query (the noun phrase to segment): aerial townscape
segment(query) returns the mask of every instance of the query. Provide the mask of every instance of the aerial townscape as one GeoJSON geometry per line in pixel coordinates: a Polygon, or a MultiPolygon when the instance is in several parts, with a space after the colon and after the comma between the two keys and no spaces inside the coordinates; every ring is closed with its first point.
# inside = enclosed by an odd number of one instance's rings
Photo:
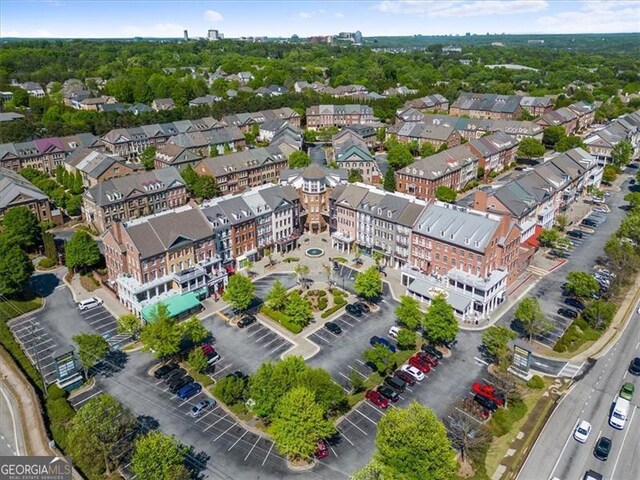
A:
{"type": "Polygon", "coordinates": [[[237,480],[638,480],[640,476],[640,338],[640,1],[467,0],[275,1],[174,1],[136,2],[5,2],[0,17],[0,477],[15,480],[171,480],[204,479],[237,480]]]}

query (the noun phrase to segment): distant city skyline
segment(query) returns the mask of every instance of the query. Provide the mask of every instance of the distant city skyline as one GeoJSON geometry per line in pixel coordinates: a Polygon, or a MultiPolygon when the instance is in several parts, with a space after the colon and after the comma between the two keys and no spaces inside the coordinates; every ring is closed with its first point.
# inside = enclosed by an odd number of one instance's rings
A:
{"type": "Polygon", "coordinates": [[[206,37],[208,29],[216,29],[227,38],[247,36],[289,37],[295,34],[301,37],[336,34],[341,31],[362,31],[364,37],[378,36],[471,34],[619,33],[640,31],[640,0],[459,0],[299,1],[238,0],[230,1],[179,1],[35,0],[3,0],[0,4],[0,37],[49,38],[123,38],[138,37],[183,38],[184,30],[188,30],[190,38],[206,37]]]}

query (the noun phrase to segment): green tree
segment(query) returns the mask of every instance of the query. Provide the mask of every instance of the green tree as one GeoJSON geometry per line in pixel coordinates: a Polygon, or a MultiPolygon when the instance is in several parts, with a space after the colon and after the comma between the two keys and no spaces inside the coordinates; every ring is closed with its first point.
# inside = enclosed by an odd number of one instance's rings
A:
{"type": "Polygon", "coordinates": [[[423,326],[426,331],[425,336],[432,342],[438,344],[449,343],[455,340],[459,330],[459,326],[453,312],[453,309],[442,296],[437,296],[431,301],[423,320],[423,326]]]}
{"type": "Polygon", "coordinates": [[[140,153],[139,158],[140,163],[144,166],[145,170],[149,171],[154,169],[154,158],[156,154],[156,147],[152,146],[148,146],[140,153]]]}
{"type": "Polygon", "coordinates": [[[239,274],[235,274],[229,278],[228,284],[223,295],[223,299],[235,309],[239,311],[245,311],[251,304],[255,295],[255,289],[251,280],[246,276],[239,274]]]}
{"type": "Polygon", "coordinates": [[[543,134],[542,142],[545,146],[550,147],[554,147],[562,138],[566,136],[566,130],[561,126],[551,126],[544,129],[543,134]]]}
{"type": "Polygon", "coordinates": [[[382,292],[382,281],[380,272],[376,266],[371,266],[363,272],[357,274],[354,283],[354,288],[357,294],[365,299],[372,300],[379,298],[382,292]]]}
{"type": "Polygon", "coordinates": [[[617,177],[620,172],[619,172],[618,168],[612,165],[605,165],[602,178],[602,181],[607,184],[611,184],[615,181],[617,177]]]}
{"type": "Polygon", "coordinates": [[[415,299],[407,295],[403,295],[400,299],[400,301],[394,312],[395,315],[400,323],[404,325],[408,328],[415,331],[421,323],[421,319],[423,315],[418,300],[415,299]]]}
{"type": "Polygon", "coordinates": [[[129,335],[134,338],[138,337],[142,327],[141,323],[139,319],[136,315],[132,314],[126,314],[118,317],[117,322],[117,330],[119,334],[129,335]]]}
{"type": "Polygon", "coordinates": [[[420,156],[423,157],[428,157],[435,154],[436,153],[436,149],[433,144],[432,144],[428,142],[425,142],[421,145],[420,150],[420,156]]]}
{"type": "Polygon", "coordinates": [[[307,276],[310,272],[310,270],[308,266],[304,264],[299,264],[294,267],[294,272],[296,275],[301,286],[306,287],[307,281],[307,276]]]}
{"type": "Polygon", "coordinates": [[[503,359],[510,353],[509,342],[518,337],[513,331],[508,328],[497,326],[491,326],[482,333],[482,343],[487,353],[492,357],[498,360],[503,359]]]}
{"type": "Polygon", "coordinates": [[[12,296],[23,290],[26,286],[34,270],[33,264],[26,252],[17,245],[8,241],[3,235],[0,239],[0,295],[12,296]]]}
{"type": "Polygon", "coordinates": [[[413,163],[414,159],[408,146],[396,141],[391,141],[387,153],[387,160],[389,167],[396,171],[413,163]]]}
{"type": "Polygon", "coordinates": [[[378,461],[372,458],[365,466],[351,474],[348,480],[394,480],[393,474],[384,466],[378,461]]]}
{"type": "Polygon", "coordinates": [[[309,301],[301,296],[296,290],[288,296],[284,312],[290,319],[293,323],[302,327],[305,327],[313,317],[312,307],[309,301]]]}
{"type": "Polygon", "coordinates": [[[296,386],[304,387],[313,392],[317,403],[320,404],[326,413],[348,410],[347,398],[341,386],[334,382],[329,373],[321,368],[311,368],[307,367],[298,374],[296,381],[296,386]]]}
{"type": "Polygon", "coordinates": [[[587,299],[600,290],[597,280],[593,276],[586,272],[574,271],[576,272],[570,272],[567,276],[567,281],[566,290],[574,296],[583,299],[587,299]]]}
{"type": "Polygon", "coordinates": [[[191,475],[185,464],[188,448],[182,445],[173,437],[168,436],[158,431],[151,431],[146,435],[138,439],[135,443],[134,451],[131,462],[131,470],[137,478],[144,479],[185,480],[190,479],[191,475]]]}
{"type": "Polygon", "coordinates": [[[135,418],[128,409],[112,396],[101,394],[91,399],[82,405],[73,419],[68,438],[71,452],[76,460],[86,458],[86,452],[90,451],[97,454],[99,463],[93,465],[89,462],[81,462],[84,473],[101,473],[105,470],[108,476],[113,469],[118,467],[118,455],[126,450],[127,445],[120,441],[133,430],[135,423],[135,418]],[[85,471],[88,466],[89,471],[85,471]]]}
{"type": "Polygon", "coordinates": [[[624,200],[628,202],[631,206],[633,209],[640,207],[640,192],[632,192],[630,193],[629,193],[624,196],[624,200]]]}
{"type": "Polygon", "coordinates": [[[555,225],[559,231],[564,231],[569,224],[570,222],[568,216],[565,214],[558,214],[555,218],[555,225]]]}
{"type": "Polygon", "coordinates": [[[555,247],[561,236],[559,231],[555,229],[543,229],[539,235],[538,240],[541,246],[551,248],[555,247]]]}
{"type": "Polygon", "coordinates": [[[370,348],[365,350],[363,354],[365,361],[373,366],[376,370],[382,374],[384,374],[395,368],[395,356],[385,345],[377,344],[370,348]]]}
{"type": "Polygon", "coordinates": [[[2,234],[9,244],[17,246],[24,249],[29,250],[41,244],[42,240],[42,232],[36,215],[27,207],[14,207],[7,210],[4,214],[2,222],[3,229],[2,234]]]}
{"type": "Polygon", "coordinates": [[[68,268],[74,270],[79,269],[84,270],[93,267],[100,261],[101,257],[98,245],[88,233],[82,230],[75,232],[71,239],[67,243],[65,247],[65,259],[68,268]]]}
{"type": "Polygon", "coordinates": [[[203,199],[209,199],[220,195],[220,191],[216,181],[213,177],[205,175],[198,175],[195,181],[192,186],[192,193],[197,197],[203,199]]]}
{"type": "Polygon", "coordinates": [[[76,216],[80,215],[81,211],[82,201],[82,197],[79,195],[73,195],[68,197],[68,199],[65,203],[64,207],[68,215],[72,216],[76,216]]]}
{"type": "Polygon", "coordinates": [[[172,356],[179,352],[183,334],[175,319],[169,317],[167,306],[162,303],[158,303],[153,311],[152,316],[142,329],[140,337],[145,350],[153,352],[157,358],[161,359],[172,356]]]}
{"type": "Polygon", "coordinates": [[[436,198],[440,201],[448,203],[452,203],[456,201],[457,194],[455,190],[445,185],[440,185],[442,186],[437,187],[435,194],[436,198]]]}
{"type": "Polygon", "coordinates": [[[392,168],[388,168],[386,172],[385,173],[383,180],[383,187],[385,191],[391,192],[395,192],[396,190],[395,172],[392,168]]]}
{"type": "Polygon", "coordinates": [[[98,334],[89,334],[83,333],[72,336],[72,340],[78,345],[78,357],[83,367],[86,376],[90,368],[102,360],[110,350],[109,344],[105,338],[98,334]]]}
{"type": "Polygon", "coordinates": [[[348,375],[352,388],[352,393],[359,393],[365,390],[366,386],[365,382],[365,378],[359,373],[359,371],[352,367],[348,375]]]}
{"type": "Polygon", "coordinates": [[[58,261],[57,250],[55,243],[54,235],[48,232],[43,232],[42,236],[43,238],[43,243],[45,254],[47,258],[56,262],[58,261]]]}
{"type": "Polygon", "coordinates": [[[288,162],[289,168],[294,169],[305,168],[311,164],[311,159],[307,153],[300,151],[294,151],[289,157],[288,162]]]}
{"type": "Polygon", "coordinates": [[[392,409],[383,416],[379,422],[376,437],[377,450],[373,458],[388,470],[393,478],[400,478],[408,480],[449,480],[457,477],[457,463],[445,427],[431,410],[413,401],[407,409],[397,408],[392,409]]]}
{"type": "Polygon", "coordinates": [[[617,307],[614,303],[604,300],[594,300],[587,305],[582,313],[583,318],[588,322],[591,327],[601,331],[605,330],[609,326],[617,311],[617,307]]]}
{"type": "Polygon", "coordinates": [[[523,138],[519,145],[517,152],[517,156],[529,159],[542,157],[545,153],[545,148],[543,144],[538,139],[527,137],[523,138]]]}
{"type": "Polygon", "coordinates": [[[397,341],[398,347],[402,350],[411,350],[415,349],[416,343],[416,332],[407,328],[401,328],[398,332],[397,337],[397,341]]]}
{"type": "Polygon", "coordinates": [[[253,410],[258,416],[263,417],[268,420],[272,417],[276,406],[283,395],[294,387],[302,372],[309,368],[301,357],[297,356],[289,356],[275,363],[268,362],[262,363],[255,374],[251,376],[249,384],[249,396],[254,402],[253,410]]]}
{"type": "Polygon", "coordinates": [[[618,168],[624,168],[630,161],[632,157],[633,151],[633,147],[630,141],[625,140],[620,142],[615,145],[612,151],[612,164],[618,168]]]}
{"type": "Polygon", "coordinates": [[[623,238],[627,238],[638,244],[640,243],[640,212],[634,212],[632,211],[622,222],[618,231],[618,236],[623,238]]]}
{"type": "Polygon", "coordinates": [[[349,171],[348,178],[348,182],[350,183],[363,182],[363,177],[360,169],[350,169],[349,171]]]}
{"type": "Polygon", "coordinates": [[[200,347],[196,347],[190,352],[188,356],[187,361],[191,369],[197,373],[201,374],[207,369],[208,365],[208,360],[202,349],[200,347]]]}
{"type": "Polygon", "coordinates": [[[335,428],[330,420],[326,420],[324,409],[316,402],[314,393],[303,387],[297,387],[284,395],[276,407],[275,416],[270,429],[270,433],[280,452],[293,459],[309,459],[315,451],[318,440],[329,437],[335,433],[335,428]]]}
{"type": "Polygon", "coordinates": [[[288,297],[287,291],[283,284],[281,283],[279,279],[276,279],[273,284],[265,300],[268,306],[277,311],[283,311],[287,303],[288,297]]]}
{"type": "Polygon", "coordinates": [[[586,147],[581,137],[575,135],[566,136],[561,138],[555,145],[555,150],[559,152],[564,152],[574,148],[584,148],[586,147]]]}
{"type": "Polygon", "coordinates": [[[192,315],[189,319],[182,322],[183,323],[178,324],[181,330],[183,337],[185,337],[192,341],[193,343],[197,344],[202,342],[211,336],[211,333],[208,331],[197,317],[196,315],[192,315]]]}
{"type": "Polygon", "coordinates": [[[619,276],[626,277],[631,273],[636,272],[640,267],[640,255],[634,246],[629,242],[617,237],[612,237],[605,245],[604,249],[607,259],[607,263],[619,276]]]}
{"type": "Polygon", "coordinates": [[[228,376],[217,381],[212,391],[215,396],[227,405],[231,406],[243,400],[247,387],[247,383],[245,379],[240,378],[233,376],[228,376]]]}
{"type": "Polygon", "coordinates": [[[532,340],[533,336],[540,335],[549,331],[553,328],[553,324],[549,321],[542,311],[538,298],[526,297],[520,301],[514,315],[515,319],[521,324],[530,341],[532,340]]]}

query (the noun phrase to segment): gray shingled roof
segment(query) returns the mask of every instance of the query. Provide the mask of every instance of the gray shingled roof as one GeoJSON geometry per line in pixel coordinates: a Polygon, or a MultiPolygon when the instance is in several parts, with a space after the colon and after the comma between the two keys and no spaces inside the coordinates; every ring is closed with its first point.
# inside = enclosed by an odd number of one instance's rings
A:
{"type": "Polygon", "coordinates": [[[36,187],[20,175],[12,170],[6,168],[0,167],[0,211],[10,206],[17,197],[22,196],[36,200],[47,200],[48,198],[40,189],[36,187]]]}

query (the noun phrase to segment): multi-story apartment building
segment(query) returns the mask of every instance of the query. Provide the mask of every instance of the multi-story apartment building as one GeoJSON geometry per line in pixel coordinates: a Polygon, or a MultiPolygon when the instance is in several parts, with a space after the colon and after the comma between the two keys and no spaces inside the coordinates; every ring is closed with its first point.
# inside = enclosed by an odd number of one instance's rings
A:
{"type": "Polygon", "coordinates": [[[456,116],[467,115],[472,118],[482,118],[506,120],[518,120],[522,113],[523,109],[520,103],[520,97],[512,95],[482,94],[475,93],[461,93],[455,101],[450,107],[449,114],[456,116]]]}
{"type": "MultiPolygon", "coordinates": [[[[119,299],[128,309],[146,318],[145,312],[159,302],[170,302],[174,299],[184,297],[189,308],[194,297],[203,298],[211,294],[219,295],[227,283],[227,271],[221,267],[221,258],[217,255],[214,230],[199,207],[188,205],[175,209],[123,223],[115,221],[102,237],[107,269],[111,284],[116,291],[119,299]]],[[[171,311],[178,317],[184,311],[171,311]]]]}
{"type": "Polygon", "coordinates": [[[640,110],[633,113],[626,114],[611,121],[603,128],[595,131],[586,137],[584,141],[589,152],[602,164],[611,163],[613,150],[616,145],[623,141],[629,141],[634,149],[633,158],[637,158],[640,145],[640,110]]]}
{"type": "Polygon", "coordinates": [[[48,196],[23,177],[12,170],[6,168],[0,167],[0,221],[3,217],[7,210],[16,207],[27,207],[32,211],[40,222],[54,222],[58,224],[62,223],[62,218],[59,210],[52,208],[48,196]]]}
{"type": "Polygon", "coordinates": [[[363,138],[353,131],[344,129],[332,138],[332,149],[329,154],[330,160],[338,164],[339,168],[358,171],[362,177],[363,182],[369,184],[377,184],[381,182],[381,173],[376,162],[371,154],[367,145],[363,138]]]}
{"type": "Polygon", "coordinates": [[[421,199],[431,200],[435,199],[435,193],[438,187],[446,186],[455,190],[460,190],[470,181],[476,178],[478,166],[482,156],[471,148],[469,144],[465,144],[419,159],[410,165],[399,170],[395,174],[397,191],[409,194],[421,199]]]}
{"type": "Polygon", "coordinates": [[[374,117],[373,108],[367,105],[355,104],[348,104],[346,105],[318,105],[307,108],[306,115],[307,129],[314,130],[320,128],[333,126],[340,127],[357,124],[367,124],[378,120],[374,117]]]}
{"type": "Polygon", "coordinates": [[[286,121],[292,125],[299,128],[301,125],[301,120],[300,115],[294,110],[288,107],[283,108],[254,112],[250,112],[234,114],[223,117],[223,122],[228,126],[234,126],[240,128],[244,133],[250,132],[254,125],[261,125],[266,122],[272,120],[279,120],[286,121]]]}
{"type": "Polygon", "coordinates": [[[125,159],[117,155],[103,153],[98,151],[87,149],[81,149],[76,151],[65,159],[64,167],[68,171],[75,174],[80,173],[85,187],[91,187],[108,180],[131,175],[140,170],[143,166],[124,161],[125,159]]]}
{"type": "Polygon", "coordinates": [[[124,177],[115,178],[99,183],[85,191],[83,195],[83,204],[82,209],[84,220],[97,228],[99,232],[104,232],[113,221],[128,221],[143,216],[158,213],[184,205],[187,201],[187,193],[186,186],[177,169],[170,167],[160,170],[138,173],[124,177]]]}
{"type": "Polygon", "coordinates": [[[283,170],[280,176],[280,184],[292,187],[299,194],[300,210],[300,220],[303,230],[314,234],[318,234],[326,230],[330,222],[330,195],[336,187],[347,184],[348,172],[343,169],[331,169],[315,165],[311,165],[303,169],[289,170],[283,170]]]}
{"type": "Polygon", "coordinates": [[[437,94],[409,100],[405,103],[403,108],[414,108],[414,109],[426,112],[433,111],[442,111],[447,112],[449,109],[449,102],[443,95],[438,94],[437,94]]]}
{"type": "Polygon", "coordinates": [[[207,175],[215,178],[222,194],[238,193],[253,187],[273,182],[278,180],[281,172],[287,166],[287,159],[283,152],[277,147],[269,146],[244,151],[222,156],[205,158],[195,165],[195,170],[198,174],[207,175]]]}
{"type": "Polygon", "coordinates": [[[524,111],[528,112],[531,116],[536,117],[543,115],[552,111],[553,110],[554,102],[553,98],[548,96],[541,97],[525,96],[518,96],[520,105],[524,111]]]}
{"type": "Polygon", "coordinates": [[[193,167],[204,157],[192,152],[188,149],[174,144],[166,144],[157,150],[154,159],[154,168],[159,169],[170,167],[174,167],[181,171],[189,165],[193,167]]]}
{"type": "Polygon", "coordinates": [[[577,120],[576,131],[581,132],[589,128],[593,123],[595,119],[595,106],[583,101],[582,101],[569,105],[567,108],[571,111],[577,116],[577,120]]]}
{"type": "Polygon", "coordinates": [[[536,122],[538,124],[545,128],[552,126],[559,126],[563,127],[567,135],[571,135],[576,132],[578,123],[578,115],[567,107],[563,107],[556,110],[553,110],[541,116],[536,122]]]}
{"type": "Polygon", "coordinates": [[[215,154],[221,155],[229,151],[234,152],[245,148],[246,144],[244,134],[236,126],[218,128],[207,131],[182,133],[169,138],[168,142],[184,148],[200,156],[206,156],[215,154]]]}
{"type": "Polygon", "coordinates": [[[471,150],[481,157],[478,166],[484,170],[486,175],[492,171],[499,172],[516,160],[516,155],[519,143],[516,138],[505,133],[499,132],[470,141],[469,146],[471,150]]]}
{"type": "Polygon", "coordinates": [[[388,141],[390,139],[395,139],[403,143],[409,143],[415,141],[420,147],[426,143],[432,144],[435,148],[439,148],[444,145],[450,148],[460,145],[462,141],[462,137],[459,132],[450,126],[437,125],[418,122],[407,122],[403,123],[397,123],[387,129],[386,137],[388,141]]]}

